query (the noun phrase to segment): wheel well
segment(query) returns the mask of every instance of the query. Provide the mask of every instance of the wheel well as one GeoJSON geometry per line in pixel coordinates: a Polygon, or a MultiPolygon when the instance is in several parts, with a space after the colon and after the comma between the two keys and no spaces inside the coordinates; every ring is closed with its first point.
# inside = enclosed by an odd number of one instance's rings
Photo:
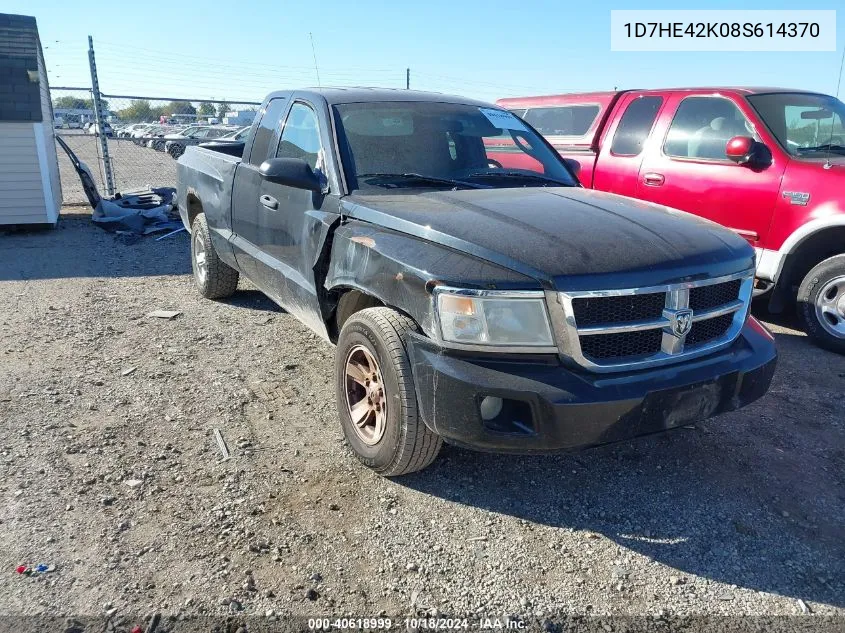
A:
{"type": "Polygon", "coordinates": [[[385,306],[382,301],[357,289],[340,289],[334,293],[336,298],[336,307],[333,322],[329,332],[332,342],[336,342],[343,325],[350,316],[359,311],[372,307],[385,306]]]}
{"type": "Polygon", "coordinates": [[[788,255],[778,280],[778,290],[780,291],[782,300],[794,301],[797,295],[797,289],[810,270],[823,260],[836,255],[845,253],[845,226],[836,226],[819,231],[813,234],[800,243],[794,251],[788,255]]]}
{"type": "Polygon", "coordinates": [[[203,211],[202,203],[196,195],[192,194],[188,194],[187,199],[187,207],[188,223],[192,227],[194,219],[203,211]]]}

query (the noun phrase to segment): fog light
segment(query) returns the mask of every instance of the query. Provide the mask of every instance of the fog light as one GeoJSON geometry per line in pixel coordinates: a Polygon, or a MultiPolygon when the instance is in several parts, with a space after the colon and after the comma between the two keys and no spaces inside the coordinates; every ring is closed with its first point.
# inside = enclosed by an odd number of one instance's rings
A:
{"type": "Polygon", "coordinates": [[[488,421],[494,419],[501,413],[503,405],[503,401],[501,398],[492,396],[485,396],[480,403],[480,412],[482,419],[488,421]]]}

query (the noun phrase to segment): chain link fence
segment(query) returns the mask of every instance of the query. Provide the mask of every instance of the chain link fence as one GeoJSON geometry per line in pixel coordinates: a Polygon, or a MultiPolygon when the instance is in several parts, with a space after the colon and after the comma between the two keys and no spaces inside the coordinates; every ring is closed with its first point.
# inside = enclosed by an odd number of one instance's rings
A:
{"type": "MultiPolygon", "coordinates": [[[[56,132],[84,164],[88,165],[100,194],[108,196],[106,169],[110,166],[115,192],[121,193],[152,187],[176,187],[176,159],[188,146],[211,140],[233,138],[252,123],[260,104],[254,101],[229,100],[216,102],[202,100],[101,94],[104,123],[102,131],[96,124],[91,90],[84,88],[53,88],[51,92],[56,132]],[[99,134],[107,137],[108,166],[104,157],[99,134]]],[[[83,205],[88,204],[81,182],[64,150],[58,146],[63,205],[83,205]]]]}

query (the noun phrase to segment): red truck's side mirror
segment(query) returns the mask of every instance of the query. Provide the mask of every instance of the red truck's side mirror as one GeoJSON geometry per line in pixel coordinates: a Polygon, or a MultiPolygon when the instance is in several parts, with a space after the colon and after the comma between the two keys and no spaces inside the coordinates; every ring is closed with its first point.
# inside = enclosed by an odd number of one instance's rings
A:
{"type": "Polygon", "coordinates": [[[753,138],[746,136],[735,136],[727,142],[725,151],[728,159],[738,164],[745,164],[751,162],[754,156],[755,142],[753,138]]]}
{"type": "Polygon", "coordinates": [[[575,159],[569,158],[564,158],[563,160],[576,177],[578,177],[581,169],[581,165],[579,161],[575,159]]]}

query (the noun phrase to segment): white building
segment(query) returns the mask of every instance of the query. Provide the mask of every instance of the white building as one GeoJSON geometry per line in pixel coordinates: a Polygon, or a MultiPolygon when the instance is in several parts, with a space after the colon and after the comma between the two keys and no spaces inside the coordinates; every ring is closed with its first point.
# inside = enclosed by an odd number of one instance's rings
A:
{"type": "Polygon", "coordinates": [[[54,118],[46,72],[35,17],[0,14],[0,70],[4,71],[0,86],[0,97],[0,224],[56,224],[61,206],[61,188],[54,133],[54,118]]]}
{"type": "Polygon", "coordinates": [[[241,110],[239,111],[234,111],[226,112],[225,116],[223,119],[223,123],[227,125],[238,125],[243,126],[252,125],[256,115],[256,110],[241,110]]]}

